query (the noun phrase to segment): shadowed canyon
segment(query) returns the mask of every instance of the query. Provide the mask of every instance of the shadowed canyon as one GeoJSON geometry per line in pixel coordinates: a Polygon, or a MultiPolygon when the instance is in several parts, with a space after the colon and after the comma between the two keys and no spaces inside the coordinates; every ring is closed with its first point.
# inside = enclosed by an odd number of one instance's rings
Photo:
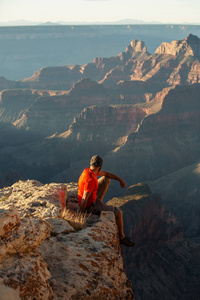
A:
{"type": "MultiPolygon", "coordinates": [[[[42,203],[34,204],[31,193],[39,187],[48,193],[49,186],[56,190],[61,184],[66,185],[68,190],[73,187],[73,203],[76,207],[77,182],[83,168],[87,167],[91,156],[98,154],[104,158],[103,168],[123,178],[128,183],[125,193],[115,181],[111,183],[105,199],[108,204],[120,207],[124,214],[125,231],[136,243],[134,250],[121,248],[125,271],[122,281],[114,283],[113,276],[120,273],[122,262],[114,258],[118,267],[113,263],[112,276],[107,273],[108,278],[113,278],[105,290],[91,282],[86,282],[89,291],[86,295],[82,288],[65,282],[61,284],[59,277],[48,257],[48,247],[55,247],[55,253],[51,255],[57,267],[55,237],[48,238],[51,234],[47,224],[46,215],[42,216],[45,235],[41,232],[41,238],[34,250],[39,249],[40,264],[46,277],[41,299],[51,299],[52,295],[58,299],[65,299],[63,294],[59,291],[59,283],[71,295],[69,299],[96,299],[105,299],[107,292],[111,299],[132,299],[131,284],[126,281],[131,280],[135,300],[157,299],[198,299],[200,290],[200,187],[200,149],[200,39],[192,33],[180,40],[161,43],[152,55],[144,41],[133,39],[121,53],[108,57],[96,57],[92,62],[74,65],[45,67],[38,70],[30,77],[18,81],[0,78],[0,167],[1,206],[9,210],[13,200],[18,211],[14,211],[17,227],[21,223],[28,222],[28,215],[38,222],[39,214],[34,215],[37,204],[43,211],[47,204],[42,203]],[[30,207],[25,211],[20,210],[26,198],[30,200],[30,207]],[[24,201],[20,202],[16,193],[23,190],[24,201]],[[49,265],[49,271],[53,277],[47,272],[45,264],[49,265]],[[120,294],[116,291],[127,285],[120,294]],[[24,196],[30,188],[30,193],[24,196]],[[49,292],[44,297],[45,290],[49,292]]],[[[106,245],[98,248],[99,258],[92,263],[94,269],[104,250],[111,242],[113,257],[121,255],[116,234],[110,232],[106,245]],[[118,251],[116,255],[114,248],[118,251]]],[[[102,215],[97,223],[87,227],[84,239],[90,240],[90,231],[104,230],[109,219],[115,233],[115,226],[111,216],[102,215]]],[[[57,238],[62,249],[70,239],[72,249],[77,240],[69,229],[69,236],[57,238]]],[[[15,288],[13,284],[0,273],[0,282],[15,288]]],[[[88,269],[88,265],[79,264],[84,276],[88,269]]],[[[32,299],[27,289],[21,299],[32,299]]],[[[103,280],[102,270],[98,269],[99,280],[103,280]]],[[[2,234],[10,235],[10,229],[2,234]]],[[[48,211],[48,218],[54,217],[48,211]]],[[[91,277],[96,275],[93,268],[91,277]]],[[[17,278],[18,286],[23,285],[17,278]]],[[[37,289],[36,298],[41,292],[37,289]]],[[[91,256],[96,252],[91,250],[91,256]]],[[[5,263],[3,267],[6,273],[5,263]]],[[[62,270],[64,275],[65,266],[62,270]]]]}

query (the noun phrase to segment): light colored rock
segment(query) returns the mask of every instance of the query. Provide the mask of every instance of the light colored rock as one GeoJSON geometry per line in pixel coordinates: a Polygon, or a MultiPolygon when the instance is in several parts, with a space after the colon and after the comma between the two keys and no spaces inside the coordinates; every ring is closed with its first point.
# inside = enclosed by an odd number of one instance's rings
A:
{"type": "Polygon", "coordinates": [[[180,55],[187,55],[195,56],[195,55],[199,56],[200,54],[200,47],[199,49],[200,44],[200,40],[198,37],[191,34],[188,37],[180,41],[172,41],[171,44],[165,42],[160,45],[155,52],[155,53],[160,54],[180,55]]]}
{"type": "Polygon", "coordinates": [[[51,228],[49,223],[43,220],[33,220],[23,219],[17,227],[7,232],[0,241],[0,260],[1,260],[7,255],[13,255],[17,253],[26,253],[36,251],[39,246],[50,234],[50,230],[51,228]]]}
{"type": "Polygon", "coordinates": [[[7,287],[3,285],[0,285],[0,299],[5,300],[20,300],[20,298],[18,294],[14,289],[7,287]]]}
{"type": "Polygon", "coordinates": [[[100,216],[91,216],[82,230],[75,232],[66,220],[61,219],[61,214],[67,197],[66,209],[75,210],[79,207],[77,195],[78,187],[77,183],[61,184],[52,183],[44,185],[37,181],[29,180],[16,182],[10,189],[7,188],[0,190],[0,196],[2,200],[0,204],[2,211],[9,211],[11,215],[15,216],[16,221],[6,232],[4,229],[0,245],[0,284],[13,288],[18,292],[21,299],[29,300],[66,299],[132,299],[133,295],[130,284],[123,269],[123,262],[120,249],[117,229],[113,212],[105,212],[100,216]]]}
{"type": "Polygon", "coordinates": [[[6,187],[1,190],[0,191],[0,203],[8,198],[12,193],[12,187],[6,187]]]}
{"type": "Polygon", "coordinates": [[[3,205],[4,208],[8,208],[13,206],[14,203],[21,217],[41,218],[43,219],[51,217],[55,218],[59,217],[63,208],[63,196],[66,200],[67,196],[67,185],[54,183],[44,185],[39,182],[35,180],[28,180],[26,181],[20,181],[12,185],[12,193],[8,197],[8,190],[4,189],[0,190],[0,194],[4,201],[0,202],[1,206],[3,205]]]}
{"type": "Polygon", "coordinates": [[[53,292],[48,282],[51,276],[48,270],[48,266],[46,264],[39,256],[31,255],[26,255],[22,258],[18,257],[9,257],[1,262],[0,265],[1,270],[0,275],[0,283],[13,288],[19,293],[21,299],[30,300],[36,299],[39,300],[47,300],[52,299],[53,292]]]}
{"type": "Polygon", "coordinates": [[[113,212],[103,212],[98,222],[93,226],[80,231],[75,234],[71,233],[67,235],[62,234],[56,237],[52,237],[45,241],[39,248],[39,252],[43,259],[48,264],[52,277],[52,287],[55,299],[133,299],[133,296],[130,283],[127,278],[123,269],[123,263],[120,250],[117,229],[113,212]]]}
{"type": "Polygon", "coordinates": [[[62,233],[68,234],[68,233],[76,231],[74,229],[66,220],[62,219],[56,219],[50,218],[45,220],[49,221],[52,227],[51,233],[56,235],[62,233]]]}
{"type": "Polygon", "coordinates": [[[143,41],[132,40],[130,46],[131,44],[131,46],[133,49],[133,51],[138,52],[147,52],[147,49],[143,41]]]}
{"type": "Polygon", "coordinates": [[[0,207],[0,236],[4,235],[6,233],[12,229],[13,227],[19,223],[20,219],[17,209],[14,207],[9,207],[11,208],[7,209],[6,210],[2,208],[2,210],[0,207]]]}

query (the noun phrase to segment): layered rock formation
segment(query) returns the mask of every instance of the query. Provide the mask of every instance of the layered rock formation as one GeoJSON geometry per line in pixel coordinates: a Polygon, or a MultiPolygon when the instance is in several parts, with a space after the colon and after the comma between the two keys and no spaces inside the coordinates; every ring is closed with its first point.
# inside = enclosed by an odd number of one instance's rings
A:
{"type": "MultiPolygon", "coordinates": [[[[101,82],[106,86],[110,86],[117,83],[122,80],[127,81],[139,80],[148,81],[152,88],[157,91],[160,89],[170,85],[194,83],[199,82],[199,65],[198,52],[199,38],[194,36],[190,35],[182,41],[176,42],[172,42],[172,46],[168,46],[165,44],[160,46],[153,55],[149,54],[145,46],[141,41],[133,40],[124,52],[115,57],[107,58],[97,58],[90,64],[76,67],[76,71],[80,74],[76,79],[77,80],[86,77],[94,79],[101,82]]],[[[71,78],[74,79],[74,67],[70,68],[66,67],[66,72],[70,78],[68,82],[72,85],[71,78]]],[[[52,78],[48,83],[52,84],[52,78]]],[[[45,75],[48,71],[48,67],[45,72],[45,75]]]]}
{"type": "Polygon", "coordinates": [[[175,56],[178,55],[198,56],[200,56],[200,40],[195,36],[191,34],[187,36],[188,37],[181,41],[172,41],[172,43],[171,44],[167,43],[162,43],[157,49],[155,52],[155,53],[160,54],[170,54],[175,56]]]}
{"type": "Polygon", "coordinates": [[[120,251],[117,229],[113,213],[103,213],[99,220],[90,220],[89,226],[76,233],[74,229],[68,222],[61,218],[61,213],[67,197],[67,206],[73,208],[77,207],[77,184],[53,184],[43,185],[37,181],[31,180],[25,182],[21,181],[8,188],[0,190],[1,200],[1,216],[0,229],[1,239],[0,262],[1,266],[0,277],[1,285],[13,288],[21,299],[98,299],[133,299],[131,285],[123,270],[123,263],[120,251]]]}
{"type": "Polygon", "coordinates": [[[200,245],[183,239],[183,230],[182,226],[178,224],[175,218],[163,205],[160,197],[152,194],[148,186],[144,184],[138,184],[129,188],[128,189],[125,196],[118,198],[114,198],[108,202],[108,204],[118,206],[123,212],[125,229],[126,233],[134,239],[136,245],[133,251],[124,247],[122,252],[124,260],[126,273],[133,283],[133,288],[135,299],[188,299],[189,296],[193,299],[198,299],[199,289],[200,245]]]}
{"type": "MultiPolygon", "coordinates": [[[[40,175],[38,179],[45,182],[56,176],[62,172],[68,173],[74,180],[78,180],[78,165],[83,166],[90,156],[100,151],[105,158],[105,162],[108,168],[117,173],[119,169],[121,174],[131,184],[135,182],[154,179],[192,163],[199,159],[198,152],[198,135],[191,136],[198,126],[198,115],[199,111],[198,102],[199,85],[176,88],[171,86],[159,91],[160,84],[155,88],[155,84],[150,85],[151,80],[143,81],[120,81],[115,88],[106,88],[102,85],[88,79],[83,79],[74,85],[70,91],[30,91],[15,90],[16,98],[12,98],[12,91],[2,92],[2,114],[4,122],[9,115],[10,120],[15,120],[14,125],[25,132],[36,134],[35,139],[25,139],[25,143],[19,148],[18,144],[7,145],[1,151],[1,157],[11,156],[10,160],[15,163],[13,170],[9,167],[7,171],[13,171],[27,178],[27,174],[32,177],[40,175]],[[20,99],[19,107],[14,116],[8,103],[15,100],[20,99]],[[145,118],[137,133],[131,134],[130,130],[134,132],[140,122],[145,118]],[[145,114],[158,112],[163,102],[163,107],[159,113],[146,117],[145,114]],[[41,137],[38,143],[31,144],[37,137],[41,137]],[[139,107],[135,108],[129,105],[140,103],[139,107]],[[41,142],[41,138],[48,136],[52,137],[41,142]],[[188,141],[180,148],[183,139],[188,141]],[[131,168],[132,178],[127,174],[131,168]],[[25,110],[21,110],[24,104],[25,110]],[[73,168],[75,162],[77,167],[73,168]]],[[[129,64],[134,57],[148,55],[145,47],[141,42],[133,41],[126,51],[113,60],[119,64],[126,60],[129,64]]],[[[161,54],[157,54],[148,57],[145,64],[136,64],[138,68],[144,68],[147,77],[149,67],[153,73],[158,71],[157,65],[161,58],[161,54]]],[[[169,62],[165,54],[162,55],[169,72],[165,73],[167,77],[175,66],[169,62]]],[[[181,56],[173,58],[176,62],[189,59],[198,59],[193,56],[181,56]]],[[[100,69],[109,64],[107,60],[101,60],[96,63],[100,69]]],[[[66,180],[65,175],[62,179],[59,175],[59,181],[66,180]]],[[[162,76],[160,82],[167,79],[162,76]]],[[[7,158],[5,168],[9,165],[7,158]]],[[[185,41],[189,44],[190,38],[185,41]]],[[[71,179],[67,176],[67,181],[71,179]]]]}
{"type": "Polygon", "coordinates": [[[199,139],[197,134],[199,126],[199,84],[190,86],[178,86],[168,92],[163,101],[162,108],[158,113],[147,116],[143,121],[137,132],[129,135],[125,145],[116,152],[108,155],[107,160],[112,162],[112,168],[116,173],[119,168],[130,185],[133,182],[154,179],[166,174],[172,172],[197,161],[199,157],[199,139]],[[131,180],[128,175],[129,172],[133,173],[132,174],[131,180]]]}
{"type": "MultiPolygon", "coordinates": [[[[91,64],[51,68],[45,68],[36,72],[32,78],[13,83],[0,79],[0,86],[16,89],[2,91],[0,105],[0,162],[1,166],[0,185],[11,184],[20,178],[35,178],[45,182],[50,182],[52,178],[57,182],[77,181],[82,169],[88,165],[90,157],[96,153],[103,156],[105,169],[120,176],[130,185],[142,181],[149,180],[153,191],[163,195],[163,201],[168,209],[176,215],[184,230],[186,236],[198,240],[200,224],[198,215],[199,181],[199,116],[200,109],[199,98],[200,89],[199,80],[199,38],[190,35],[186,39],[159,47],[154,55],[150,55],[142,42],[133,40],[124,52],[112,58],[96,58],[91,64]]],[[[62,207],[58,199],[63,191],[60,184],[44,185],[32,181],[24,183],[19,183],[2,191],[2,220],[9,218],[10,222],[6,223],[2,222],[0,231],[4,239],[2,243],[2,271],[0,282],[13,287],[21,297],[29,297],[32,288],[37,299],[56,297],[63,299],[68,292],[72,297],[90,299],[102,297],[109,293],[110,297],[133,297],[127,285],[125,274],[122,281],[114,282],[114,273],[119,274],[122,270],[120,259],[116,229],[112,216],[105,215],[97,222],[86,228],[84,232],[74,234],[66,221],[59,218],[62,207]],[[112,250],[112,260],[107,264],[108,258],[105,251],[106,247],[112,250]],[[74,277],[68,273],[69,265],[71,274],[77,274],[78,283],[72,283],[74,277]],[[31,270],[40,270],[31,282],[31,270]],[[102,273],[101,261],[103,261],[107,276],[102,273]],[[108,240],[105,240],[104,230],[109,232],[108,240]],[[68,276],[65,282],[61,281],[67,272],[68,276]],[[81,279],[84,283],[83,290],[79,283],[81,279]],[[76,254],[72,261],[70,256],[72,252],[76,254]],[[24,276],[20,277],[21,270],[25,270],[24,276]],[[96,231],[101,235],[93,236],[96,231]],[[86,242],[84,252],[82,245],[86,242]],[[90,296],[90,288],[94,292],[90,296]],[[17,210],[11,208],[14,204],[17,210]],[[116,249],[110,247],[110,242],[116,249]],[[27,267],[27,261],[32,265],[27,267]],[[61,265],[60,260],[66,263],[61,265]]],[[[140,299],[152,298],[159,299],[194,299],[199,292],[199,245],[183,239],[183,232],[176,220],[165,208],[158,197],[152,195],[146,186],[130,188],[128,195],[110,202],[119,205],[126,215],[124,220],[127,233],[136,240],[136,252],[124,251],[127,275],[132,279],[136,295],[140,299]]],[[[116,181],[111,187],[106,200],[119,192],[120,187],[116,181]]],[[[75,195],[70,201],[72,207],[77,207],[77,200],[75,195]]],[[[68,189],[76,190],[77,186],[68,184],[68,189]]]]}
{"type": "Polygon", "coordinates": [[[39,91],[25,90],[16,90],[12,89],[14,90],[5,90],[0,93],[0,112],[1,116],[0,120],[4,122],[9,122],[11,123],[15,121],[20,118],[27,109],[34,103],[36,99],[39,95],[39,91]]]}
{"type": "Polygon", "coordinates": [[[150,87],[144,83],[140,82],[120,82],[116,88],[117,89],[107,89],[103,86],[89,79],[83,79],[75,83],[71,90],[67,91],[39,90],[24,90],[26,89],[8,90],[2,91],[0,95],[0,121],[8,123],[13,123],[16,127],[21,129],[25,132],[42,137],[52,135],[56,133],[60,133],[67,130],[75,117],[86,107],[93,105],[126,104],[146,103],[151,99],[153,95],[150,91],[150,87]]]}
{"type": "Polygon", "coordinates": [[[65,66],[67,67],[42,68],[39,72],[37,71],[31,78],[26,80],[26,85],[31,85],[32,87],[37,86],[41,88],[50,89],[50,87],[54,89],[70,89],[75,82],[84,78],[90,78],[97,81],[101,80],[115,68],[119,67],[124,66],[130,61],[136,61],[141,59],[145,59],[149,55],[145,46],[143,42],[135,40],[133,40],[130,45],[126,48],[125,52],[120,53],[118,56],[108,58],[104,58],[100,57],[94,59],[92,63],[83,65],[65,66]]]}
{"type": "Polygon", "coordinates": [[[90,80],[85,79],[75,84],[70,91],[47,91],[21,90],[3,91],[1,94],[1,106],[0,104],[1,120],[4,122],[12,122],[15,126],[38,136],[46,136],[51,135],[57,132],[60,133],[67,130],[73,119],[85,106],[93,105],[98,103],[103,104],[111,102],[108,97],[104,87],[90,80]]]}
{"type": "Polygon", "coordinates": [[[156,180],[148,183],[150,186],[153,192],[158,193],[162,196],[163,201],[166,207],[175,215],[179,222],[179,223],[183,224],[185,236],[194,238],[199,237],[200,233],[200,228],[199,211],[200,207],[199,198],[199,194],[200,166],[198,162],[196,164],[183,168],[175,172],[171,173],[156,180]]]}
{"type": "Polygon", "coordinates": [[[69,26],[60,26],[57,24],[45,24],[50,26],[30,26],[10,27],[5,24],[0,29],[0,40],[2,46],[0,50],[1,73],[4,77],[19,80],[29,76],[36,70],[46,66],[61,66],[77,64],[84,64],[93,60],[94,57],[108,57],[120,53],[133,38],[140,40],[144,40],[150,53],[154,53],[155,49],[164,41],[169,42],[173,40],[179,40],[191,33],[200,36],[200,26],[196,25],[158,25],[154,26],[146,24],[138,25],[133,25],[129,24],[125,25],[92,25],[90,24],[83,26],[69,24],[69,26]]]}
{"type": "MultiPolygon", "coordinates": [[[[197,132],[199,124],[199,103],[198,99],[199,91],[199,84],[196,85],[175,87],[164,90],[156,95],[152,101],[138,107],[118,105],[104,106],[95,106],[84,110],[75,120],[70,129],[64,133],[56,135],[42,142],[35,143],[30,149],[30,144],[19,147],[6,147],[1,150],[1,155],[12,155],[12,161],[16,161],[14,170],[24,176],[27,176],[27,165],[28,163],[29,175],[33,177],[40,175],[40,180],[49,180],[57,174],[67,169],[67,173],[71,176],[72,180],[77,180],[82,167],[93,153],[101,153],[104,157],[105,164],[106,168],[124,177],[128,184],[145,180],[152,180],[190,164],[195,163],[199,158],[198,152],[199,146],[199,141],[197,132]],[[162,104],[162,109],[158,113],[145,117],[146,114],[158,111],[162,104]],[[130,133],[130,130],[134,132],[143,119],[144,119],[136,133],[130,133]],[[70,168],[76,161],[77,167],[70,168]],[[67,156],[70,163],[67,163],[66,156],[67,156]],[[131,171],[131,177],[128,175],[131,171]]],[[[53,110],[56,109],[56,104],[60,105],[59,116],[54,113],[49,109],[48,119],[52,115],[52,120],[48,121],[43,118],[43,127],[40,132],[47,133],[52,133],[55,123],[67,112],[67,95],[61,96],[52,96],[53,110]],[[66,105],[66,110],[63,109],[63,105],[66,105]]],[[[65,122],[58,122],[57,128],[64,128],[65,122]]],[[[59,181],[69,181],[70,177],[59,177],[59,181]]],[[[73,108],[79,110],[77,101],[73,108]]],[[[76,94],[76,88],[72,92],[76,94]]],[[[90,93],[90,89],[84,91],[90,93]]],[[[37,126],[37,122],[31,124],[37,126]]],[[[84,98],[78,97],[79,101],[84,98]]],[[[41,130],[39,125],[37,131],[41,130]]],[[[100,85],[99,89],[104,90],[100,85]]],[[[74,104],[70,102],[71,107],[74,104]]],[[[93,100],[96,101],[94,96],[93,100]]]]}
{"type": "Polygon", "coordinates": [[[35,72],[33,76],[24,80],[16,82],[10,82],[3,79],[0,82],[0,90],[7,88],[19,88],[57,90],[69,90],[75,82],[84,78],[89,78],[93,80],[98,81],[106,86],[111,86],[121,81],[133,81],[137,80],[148,81],[150,86],[155,85],[151,88],[157,92],[164,87],[176,84],[189,84],[199,82],[200,69],[199,64],[199,37],[191,35],[181,41],[174,41],[170,44],[164,43],[159,47],[153,55],[149,54],[143,42],[136,40],[132,40],[130,44],[125,51],[116,56],[107,58],[95,58],[92,63],[81,65],[76,65],[61,67],[47,67],[35,72]]]}
{"type": "Polygon", "coordinates": [[[0,93],[0,121],[3,122],[9,123],[13,123],[18,120],[23,118],[26,113],[32,106],[36,104],[38,100],[42,97],[49,97],[57,95],[61,95],[65,94],[65,92],[57,91],[46,91],[23,89],[14,89],[10,90],[5,90],[0,93]]]}
{"type": "Polygon", "coordinates": [[[149,110],[144,108],[125,105],[118,105],[114,106],[94,106],[83,110],[80,115],[76,118],[69,128],[73,136],[78,137],[77,139],[81,141],[91,141],[97,145],[94,147],[98,147],[97,143],[101,144],[105,147],[106,143],[117,145],[118,141],[119,140],[126,137],[130,132],[133,132],[137,129],[138,125],[149,112],[149,110]],[[88,135],[86,138],[86,134],[88,135]]]}
{"type": "Polygon", "coordinates": [[[137,61],[130,59],[126,64],[126,66],[121,67],[117,67],[110,71],[101,82],[106,86],[107,84],[116,83],[121,79],[126,80],[138,80],[147,81],[149,85],[153,85],[155,89],[156,88],[162,89],[167,86],[177,84],[188,84],[199,82],[199,59],[198,52],[199,38],[191,35],[190,34],[187,38],[179,42],[175,41],[169,46],[167,43],[163,44],[156,50],[155,54],[137,59],[137,61]]]}
{"type": "MultiPolygon", "coordinates": [[[[35,177],[42,181],[51,180],[52,176],[57,181],[65,182],[70,180],[70,171],[69,177],[63,176],[56,177],[54,176],[69,168],[75,162],[80,160],[80,149],[82,149],[81,154],[81,160],[88,160],[88,156],[92,156],[94,152],[99,151],[104,155],[108,152],[120,147],[124,144],[129,133],[136,130],[143,118],[148,114],[150,110],[139,106],[127,106],[123,105],[107,106],[102,105],[89,107],[83,110],[80,115],[76,117],[69,130],[61,134],[54,135],[43,141],[41,139],[30,146],[30,142],[20,147],[14,147],[10,148],[6,147],[2,148],[1,155],[13,155],[12,159],[16,159],[16,163],[19,164],[14,170],[26,178],[27,174],[26,167],[24,164],[28,163],[28,176],[35,177]]],[[[55,120],[60,118],[51,110],[54,116],[41,130],[39,124],[32,122],[32,127],[35,123],[35,129],[43,134],[52,128],[55,120]]],[[[73,171],[71,175],[71,180],[78,180],[78,176],[73,166],[73,171]]],[[[61,104],[58,114],[64,115],[66,112],[61,104]]],[[[57,128],[58,128],[65,125],[65,123],[59,122],[57,128]]],[[[74,105],[75,109],[78,109],[78,105],[74,105]]],[[[54,102],[56,108],[59,104],[54,102]]],[[[81,170],[79,166],[78,175],[81,170]]]]}
{"type": "Polygon", "coordinates": [[[85,77],[98,81],[106,86],[110,86],[117,83],[122,80],[125,81],[134,81],[136,80],[149,81],[149,85],[155,85],[153,87],[156,91],[169,85],[194,83],[199,82],[199,58],[198,53],[199,38],[195,36],[189,35],[187,38],[181,41],[173,41],[171,45],[164,43],[156,50],[155,54],[151,55],[148,52],[143,42],[135,40],[133,40],[126,50],[117,56],[108,58],[96,58],[93,62],[86,65],[65,67],[49,68],[45,68],[38,72],[23,84],[34,87],[49,89],[68,89],[72,87],[73,83],[85,77]]]}
{"type": "MultiPolygon", "coordinates": [[[[56,92],[28,90],[16,90],[3,92],[1,96],[1,120],[10,122],[17,121],[16,125],[19,127],[23,126],[26,128],[36,127],[39,123],[43,129],[42,122],[47,123],[46,117],[52,119],[54,115],[50,115],[47,110],[44,116],[39,114],[37,110],[42,109],[43,104],[50,103],[66,103],[66,110],[72,110],[73,114],[72,118],[66,115],[61,116],[61,118],[65,117],[68,127],[74,116],[78,111],[73,111],[73,107],[68,107],[68,103],[72,101],[84,105],[105,104],[129,104],[146,102],[152,99],[155,94],[165,87],[177,84],[191,84],[199,81],[199,64],[197,47],[198,49],[199,40],[196,36],[189,35],[185,40],[177,42],[173,42],[169,48],[174,50],[166,54],[166,50],[161,50],[165,46],[160,46],[154,55],[149,55],[143,42],[135,40],[133,40],[126,50],[117,56],[109,58],[96,58],[94,62],[87,65],[50,68],[46,68],[36,72],[32,78],[17,82],[15,87],[19,88],[68,90],[72,88],[70,92],[56,92]],[[86,77],[102,82],[106,86],[108,86],[119,83],[115,89],[107,90],[101,85],[95,84],[88,80],[84,80],[79,83],[75,84],[78,80],[86,77]],[[180,47],[186,50],[179,52],[180,47]],[[10,103],[14,101],[12,108],[10,103]],[[62,95],[65,94],[66,98],[62,95]]],[[[53,129],[53,126],[56,127],[56,121],[52,121],[52,128],[43,133],[47,135],[66,130],[62,127],[53,129]]],[[[14,87],[12,81],[9,87],[6,80],[8,89],[14,87]]],[[[2,81],[2,90],[5,86],[4,81],[2,81]]]]}

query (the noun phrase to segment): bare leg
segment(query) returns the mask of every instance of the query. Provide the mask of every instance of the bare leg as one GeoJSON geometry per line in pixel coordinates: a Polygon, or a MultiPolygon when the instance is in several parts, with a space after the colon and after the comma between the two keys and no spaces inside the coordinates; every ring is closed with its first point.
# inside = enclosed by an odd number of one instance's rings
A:
{"type": "Polygon", "coordinates": [[[103,201],[103,199],[108,189],[110,183],[110,179],[108,177],[102,176],[104,177],[99,178],[98,183],[99,185],[97,193],[97,197],[102,201],[103,201]]]}
{"type": "Polygon", "coordinates": [[[120,240],[121,238],[122,240],[125,236],[123,230],[123,216],[121,210],[116,218],[116,221],[119,233],[120,240]]]}
{"type": "Polygon", "coordinates": [[[116,219],[116,222],[118,227],[120,242],[120,244],[122,244],[128,247],[132,247],[136,244],[135,243],[125,236],[123,230],[123,216],[121,211],[120,211],[116,219]]]}

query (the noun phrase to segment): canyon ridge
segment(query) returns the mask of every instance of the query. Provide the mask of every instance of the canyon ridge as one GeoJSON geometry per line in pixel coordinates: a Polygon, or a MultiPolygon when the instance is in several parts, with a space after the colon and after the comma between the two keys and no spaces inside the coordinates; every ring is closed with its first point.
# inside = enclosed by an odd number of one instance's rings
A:
{"type": "MultiPolygon", "coordinates": [[[[42,266],[41,276],[43,291],[38,287],[36,294],[42,293],[41,299],[49,299],[54,294],[58,296],[60,284],[75,297],[79,289],[81,297],[92,299],[91,290],[98,295],[97,283],[90,282],[87,296],[80,288],[62,281],[48,259],[47,247],[66,247],[67,242],[73,233],[72,243],[76,248],[76,234],[71,232],[65,237],[59,231],[57,243],[54,237],[50,237],[52,230],[47,219],[52,216],[42,216],[40,221],[37,211],[45,210],[52,202],[50,193],[66,184],[70,196],[70,187],[76,193],[78,179],[83,168],[88,166],[91,155],[100,154],[104,160],[104,169],[116,174],[127,182],[127,189],[124,194],[116,182],[112,182],[105,200],[121,208],[124,213],[125,230],[137,243],[133,252],[122,248],[122,255],[126,274],[116,287],[112,280],[108,289],[112,286],[111,298],[127,280],[131,280],[135,299],[195,299],[199,293],[199,255],[200,229],[199,206],[199,181],[200,139],[199,135],[200,119],[200,40],[197,36],[190,34],[184,39],[160,44],[152,55],[148,50],[144,41],[133,39],[123,52],[111,57],[98,57],[89,63],[64,66],[44,67],[35,72],[31,77],[15,81],[0,77],[0,184],[2,196],[1,201],[2,210],[8,209],[15,221],[12,227],[2,234],[4,241],[2,255],[13,255],[9,265],[17,271],[14,259],[15,255],[11,246],[7,247],[7,241],[17,242],[16,238],[26,225],[32,228],[41,228],[41,233],[31,242],[23,235],[29,246],[32,242],[34,246],[27,251],[34,251],[32,265],[42,266]],[[35,189],[47,194],[43,204],[40,200],[40,192],[32,199],[35,189]],[[22,208],[21,197],[30,200],[30,207],[22,208]],[[27,219],[31,215],[31,225],[27,219]],[[12,212],[12,203],[16,206],[12,212]]],[[[105,225],[109,218],[114,233],[115,225],[111,216],[102,215],[98,221],[79,233],[77,239],[90,241],[90,236],[85,237],[86,232],[100,230],[108,230],[105,225]]],[[[120,269],[113,270],[113,275],[123,269],[121,254],[116,234],[111,233],[106,248],[113,244],[119,258],[120,269]]],[[[1,282],[18,290],[23,283],[18,281],[15,286],[7,276],[7,266],[3,265],[1,282]]],[[[133,297],[130,284],[130,282],[118,297],[133,297]]],[[[78,261],[82,274],[88,273],[89,267],[78,261]]],[[[32,299],[30,295],[21,292],[22,299],[32,299]]],[[[60,205],[57,201],[53,209],[59,210],[60,205]]],[[[24,253],[27,249],[19,248],[19,253],[24,253]]],[[[98,261],[93,261],[94,271],[98,261]]],[[[60,212],[52,217],[57,220],[60,212]]],[[[98,268],[99,277],[103,276],[98,268]]],[[[18,264],[24,264],[19,258],[18,264]]],[[[61,254],[60,261],[65,258],[61,254]]],[[[106,258],[105,265],[110,262],[106,258]]],[[[59,260],[54,263],[59,266],[59,260]]]]}

